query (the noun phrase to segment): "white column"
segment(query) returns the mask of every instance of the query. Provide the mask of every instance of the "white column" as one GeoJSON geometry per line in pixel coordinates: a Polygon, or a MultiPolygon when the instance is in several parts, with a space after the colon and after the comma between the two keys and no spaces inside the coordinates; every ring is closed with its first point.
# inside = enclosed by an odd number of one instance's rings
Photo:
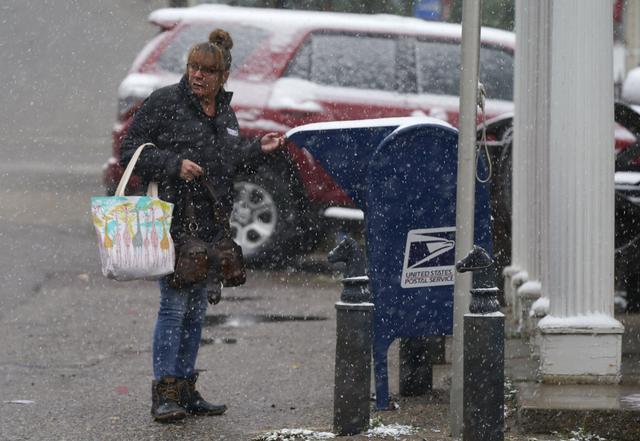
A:
{"type": "Polygon", "coordinates": [[[548,156],[550,123],[549,116],[549,101],[550,89],[549,82],[550,60],[551,0],[541,0],[534,2],[528,2],[526,20],[528,24],[526,38],[522,39],[521,44],[530,46],[530,60],[528,64],[528,70],[524,75],[529,86],[529,93],[525,100],[527,107],[523,122],[523,141],[526,146],[526,157],[529,168],[527,184],[527,206],[526,246],[528,279],[516,292],[520,309],[521,328],[527,337],[533,330],[529,316],[530,308],[536,300],[542,296],[541,278],[546,262],[542,257],[547,246],[548,234],[545,227],[548,213],[548,199],[543,196],[548,193],[548,156]]]}
{"type": "Polygon", "coordinates": [[[640,0],[625,0],[624,23],[624,27],[625,41],[627,46],[626,67],[627,71],[640,65],[640,0]]]}
{"type": "Polygon", "coordinates": [[[516,32],[515,105],[514,128],[513,177],[514,195],[512,232],[513,237],[512,262],[521,272],[510,270],[514,318],[522,323],[526,321],[530,306],[541,294],[542,252],[547,236],[544,231],[546,212],[546,200],[541,197],[546,191],[549,135],[549,84],[548,77],[550,58],[549,54],[550,0],[531,1],[519,0],[516,5],[516,32]]]}
{"type": "Polygon", "coordinates": [[[516,293],[517,288],[528,279],[527,268],[526,238],[527,224],[527,207],[526,192],[528,176],[530,169],[526,163],[526,140],[527,120],[526,115],[529,108],[529,89],[528,74],[531,62],[531,45],[527,43],[531,32],[528,19],[529,10],[531,5],[528,0],[516,0],[515,19],[516,43],[514,89],[515,110],[514,115],[514,133],[512,149],[512,205],[511,234],[512,238],[511,263],[503,272],[505,297],[511,305],[513,318],[518,321],[520,307],[516,293]]]}
{"type": "Polygon", "coordinates": [[[543,274],[542,286],[549,295],[549,315],[539,322],[541,369],[543,379],[551,381],[618,381],[620,373],[621,341],[622,326],[613,316],[614,191],[613,186],[614,161],[612,42],[612,0],[553,0],[551,14],[551,30],[549,186],[544,197],[548,198],[548,247],[545,252],[546,270],[543,274]]]}

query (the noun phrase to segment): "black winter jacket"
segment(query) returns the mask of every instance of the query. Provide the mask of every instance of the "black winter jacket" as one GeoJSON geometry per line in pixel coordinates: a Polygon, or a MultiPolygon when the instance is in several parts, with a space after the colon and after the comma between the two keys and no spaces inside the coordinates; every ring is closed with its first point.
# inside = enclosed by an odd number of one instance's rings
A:
{"type": "Polygon", "coordinates": [[[179,177],[182,160],[189,159],[202,167],[208,179],[214,186],[226,210],[230,213],[233,205],[233,177],[241,162],[260,153],[260,141],[244,142],[240,139],[238,122],[230,104],[232,93],[221,90],[216,97],[216,115],[210,118],[203,111],[198,99],[189,86],[185,75],[179,83],[159,89],[148,97],[136,114],[121,147],[121,165],[126,166],[139,145],[148,142],[155,144],[157,148],[145,147],[133,172],[142,178],[143,182],[156,181],[159,185],[159,198],[175,205],[171,230],[172,236],[178,243],[185,232],[184,218],[185,192],[190,189],[193,197],[196,218],[200,229],[197,234],[202,240],[213,241],[221,232],[221,225],[212,225],[213,206],[203,185],[197,181],[188,183],[179,177]]]}

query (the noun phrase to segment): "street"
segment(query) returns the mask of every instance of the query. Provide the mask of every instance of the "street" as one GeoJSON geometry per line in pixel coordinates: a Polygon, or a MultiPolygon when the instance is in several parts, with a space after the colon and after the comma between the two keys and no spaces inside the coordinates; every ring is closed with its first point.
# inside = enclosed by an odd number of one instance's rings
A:
{"type": "Polygon", "coordinates": [[[0,438],[4,440],[43,439],[59,440],[120,439],[214,439],[245,440],[262,430],[301,426],[330,429],[333,385],[332,370],[335,340],[335,319],[332,309],[339,292],[334,282],[324,276],[307,277],[293,274],[251,274],[248,286],[227,291],[221,304],[209,308],[199,360],[201,390],[206,397],[226,403],[230,409],[224,417],[190,418],[184,424],[165,426],[153,422],[149,414],[151,373],[150,339],[157,306],[158,289],[153,282],[118,283],[105,280],[96,270],[86,273],[69,269],[52,274],[31,298],[11,311],[11,318],[1,319],[0,329],[3,334],[2,365],[3,402],[1,406],[0,438]],[[276,421],[284,426],[272,426],[276,421]]]}
{"type": "Polygon", "coordinates": [[[219,419],[189,419],[186,424],[170,427],[154,424],[149,414],[151,374],[150,345],[159,289],[153,282],[117,283],[102,277],[96,241],[89,214],[90,196],[102,195],[101,167],[111,153],[110,133],[116,110],[116,89],[143,43],[154,35],[155,28],[146,22],[146,15],[155,8],[165,6],[166,1],[117,1],[25,2],[10,0],[1,5],[0,54],[4,60],[0,76],[2,87],[0,162],[0,264],[3,270],[0,280],[0,379],[3,391],[0,403],[0,440],[185,439],[247,439],[252,432],[274,428],[272,421],[313,424],[330,429],[332,402],[332,369],[335,332],[333,305],[339,294],[339,282],[322,275],[251,273],[247,287],[227,291],[221,304],[209,309],[199,367],[203,370],[200,387],[206,397],[227,403],[231,410],[219,419]],[[316,394],[326,401],[319,404],[316,394]]]}
{"type": "Polygon", "coordinates": [[[155,35],[153,27],[146,22],[146,16],[152,9],[165,5],[162,1],[114,2],[87,1],[51,2],[25,2],[10,0],[0,5],[0,55],[3,60],[0,78],[3,105],[0,109],[0,156],[0,216],[1,276],[0,317],[10,317],[13,309],[33,297],[38,287],[47,277],[66,270],[85,271],[95,269],[98,261],[90,235],[89,197],[103,193],[100,181],[101,166],[110,155],[110,131],[115,118],[117,87],[143,42],[155,35]]]}

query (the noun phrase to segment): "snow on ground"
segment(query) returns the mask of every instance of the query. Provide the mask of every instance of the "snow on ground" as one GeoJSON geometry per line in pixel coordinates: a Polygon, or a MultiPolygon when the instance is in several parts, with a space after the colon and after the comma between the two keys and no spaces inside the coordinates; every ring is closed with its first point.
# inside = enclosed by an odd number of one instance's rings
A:
{"type": "MultiPolygon", "coordinates": [[[[269,432],[253,439],[252,441],[312,441],[332,439],[336,438],[335,434],[328,432],[317,432],[306,429],[290,429],[286,428],[278,431],[269,432]]],[[[400,436],[409,435],[416,433],[417,428],[411,426],[398,424],[394,423],[386,425],[372,419],[371,424],[373,427],[363,434],[365,436],[369,438],[374,437],[380,437],[394,439],[399,439],[400,436]]]]}
{"type": "Polygon", "coordinates": [[[381,424],[367,431],[365,435],[368,437],[379,436],[386,437],[390,437],[394,439],[398,439],[401,435],[410,435],[416,432],[416,428],[410,426],[398,424],[393,424],[386,425],[381,424]]]}
{"type": "Polygon", "coordinates": [[[254,439],[251,441],[314,441],[318,440],[335,439],[335,434],[328,432],[317,432],[305,429],[289,429],[285,428],[278,431],[270,432],[254,439]]]}

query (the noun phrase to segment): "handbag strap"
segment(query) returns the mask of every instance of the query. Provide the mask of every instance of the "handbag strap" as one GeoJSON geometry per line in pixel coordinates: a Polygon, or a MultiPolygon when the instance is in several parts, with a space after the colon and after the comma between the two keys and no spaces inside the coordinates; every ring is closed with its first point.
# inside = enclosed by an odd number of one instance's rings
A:
{"type": "MultiPolygon", "coordinates": [[[[230,237],[231,233],[229,223],[229,217],[226,213],[222,204],[213,185],[203,176],[199,181],[205,188],[205,193],[213,203],[213,216],[214,222],[221,224],[223,232],[226,237],[230,237]]],[[[186,231],[193,233],[200,228],[195,212],[193,193],[193,188],[187,184],[184,194],[184,208],[183,225],[186,231]]]]}
{"type": "Polygon", "coordinates": [[[193,197],[192,189],[187,186],[184,195],[184,208],[183,225],[186,231],[190,233],[194,233],[199,229],[199,225],[196,218],[193,197]]]}
{"type": "MultiPolygon", "coordinates": [[[[208,180],[206,175],[202,175],[198,181],[205,187],[205,193],[211,201],[213,206],[213,216],[214,222],[220,223],[223,231],[223,237],[232,238],[229,220],[230,218],[230,213],[227,213],[216,190],[210,181],[208,180]]],[[[200,228],[195,212],[193,193],[193,188],[187,184],[184,194],[184,206],[183,226],[185,231],[193,233],[200,228]]]]}
{"type": "MultiPolygon", "coordinates": [[[[143,149],[148,146],[152,146],[155,147],[155,145],[151,143],[144,143],[137,148],[127,166],[124,171],[115,193],[115,196],[124,196],[125,189],[132,174],[135,166],[143,149]]],[[[151,197],[158,198],[158,186],[156,182],[149,182],[147,189],[147,195],[151,197]]]]}
{"type": "Polygon", "coordinates": [[[214,218],[222,224],[222,228],[225,236],[229,238],[232,238],[229,220],[230,220],[230,214],[226,213],[226,211],[216,190],[210,181],[208,180],[206,175],[203,175],[202,182],[205,187],[207,191],[208,196],[213,203],[214,213],[214,218]]]}

